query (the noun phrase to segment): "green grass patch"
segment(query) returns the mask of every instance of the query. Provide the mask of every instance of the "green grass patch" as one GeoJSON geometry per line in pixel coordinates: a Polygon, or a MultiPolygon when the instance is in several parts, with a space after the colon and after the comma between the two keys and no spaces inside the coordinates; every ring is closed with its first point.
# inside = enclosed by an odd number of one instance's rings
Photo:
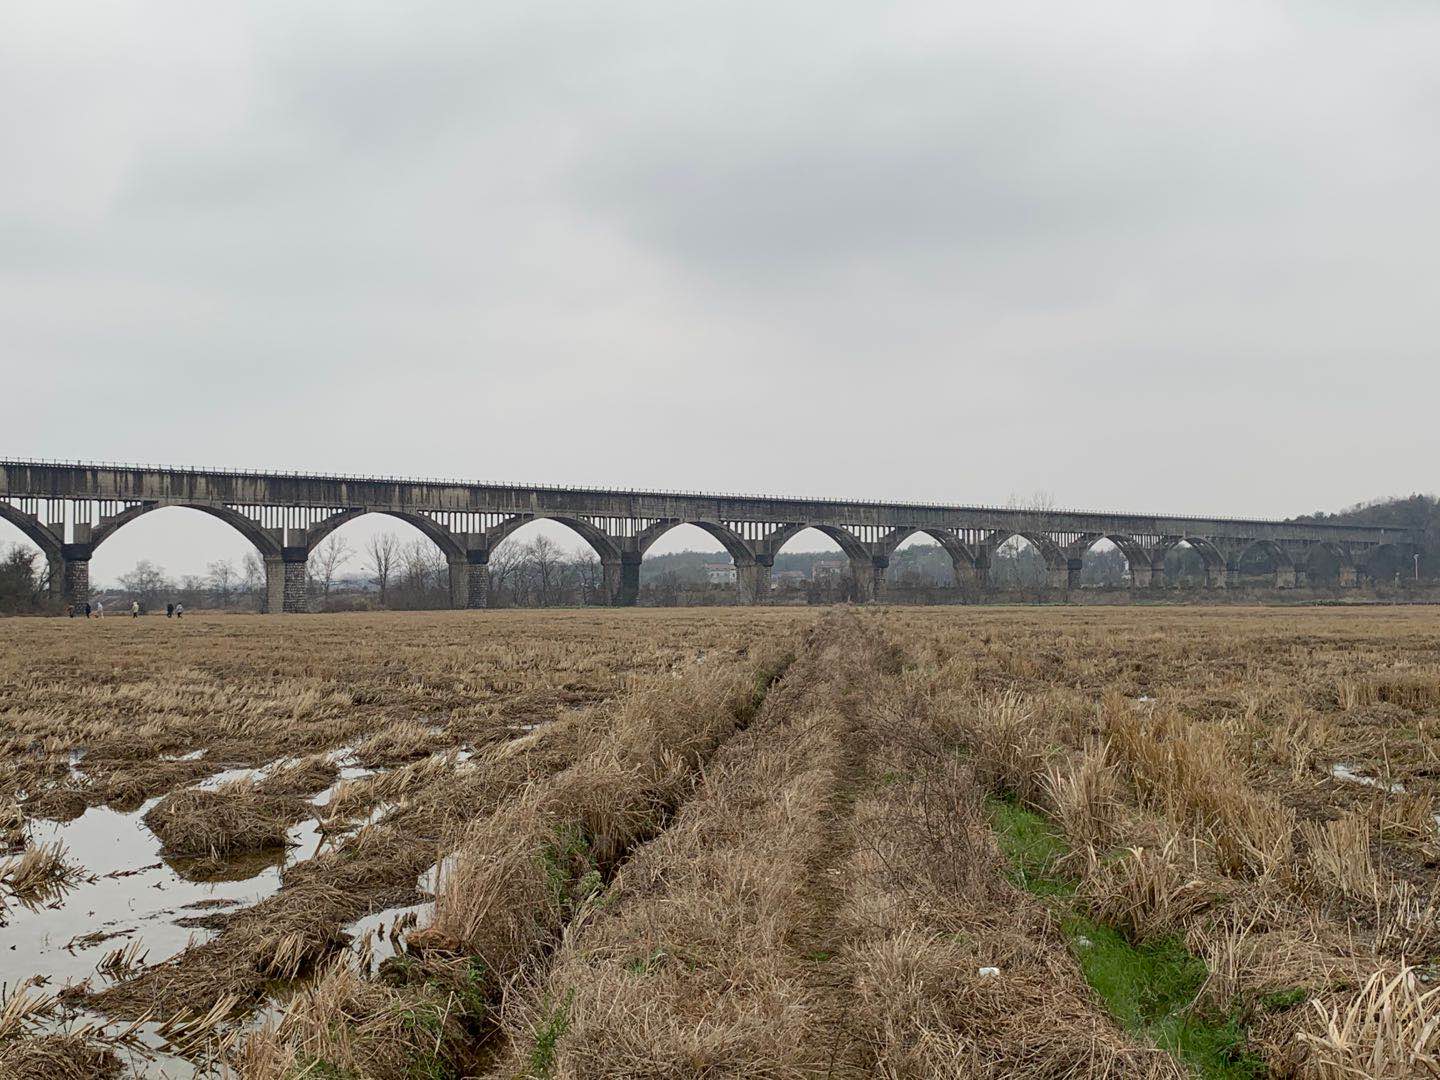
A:
{"type": "Polygon", "coordinates": [[[551,1076],[554,1067],[557,1045],[569,1028],[569,1010],[574,997],[574,989],[568,991],[563,1001],[556,1005],[536,1031],[535,1042],[530,1054],[528,1075],[539,1080],[551,1076]]]}
{"type": "Polygon", "coordinates": [[[1009,863],[1008,878],[1023,889],[1041,896],[1068,896],[1074,892],[1075,882],[1056,869],[1056,863],[1068,851],[1063,836],[1047,819],[1014,801],[991,798],[989,805],[991,821],[999,846],[1009,863]]]}
{"type": "Polygon", "coordinates": [[[991,799],[988,809],[999,847],[1009,863],[1009,879],[1032,894],[1045,898],[1061,917],[1062,928],[1086,978],[1121,1025],[1170,1052],[1207,1080],[1237,1080],[1265,1075],[1262,1061],[1244,1051],[1244,1032],[1235,1015],[1216,1017],[1203,1015],[1189,1008],[1208,974],[1204,962],[1186,951],[1180,940],[1134,945],[1115,929],[1088,919],[1076,911],[1072,899],[1077,884],[1056,867],[1068,849],[1062,834],[1047,818],[1011,800],[991,799]]]}
{"type": "Polygon", "coordinates": [[[1178,939],[1135,945],[1113,928],[1073,914],[1063,920],[1063,928],[1088,982],[1125,1027],[1171,1052],[1205,1078],[1246,1078],[1264,1075],[1263,1063],[1244,1051],[1244,1033],[1235,1016],[1209,1017],[1189,1009],[1209,973],[1203,961],[1188,952],[1178,939]]]}

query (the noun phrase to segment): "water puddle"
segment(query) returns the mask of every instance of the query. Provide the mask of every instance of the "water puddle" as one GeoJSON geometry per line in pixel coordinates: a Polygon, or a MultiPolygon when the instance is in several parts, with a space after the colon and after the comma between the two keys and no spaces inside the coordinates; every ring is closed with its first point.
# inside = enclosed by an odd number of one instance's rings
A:
{"type": "Polygon", "coordinates": [[[174,955],[207,934],[175,923],[204,909],[254,903],[278,889],[284,851],[221,863],[162,859],[158,840],[143,823],[143,815],[158,800],[153,800],[127,814],[97,806],[67,824],[35,819],[30,824],[32,844],[63,843],[68,860],[84,868],[84,876],[78,883],[39,903],[27,904],[11,898],[0,917],[0,956],[8,985],[38,974],[50,979],[50,989],[97,975],[96,966],[108,953],[140,939],[139,952],[150,966],[174,955]]]}
{"type": "Polygon", "coordinates": [[[368,915],[347,926],[346,930],[354,939],[351,948],[365,962],[377,966],[397,953],[405,931],[416,925],[433,908],[433,901],[425,901],[410,905],[388,908],[368,915]]]}

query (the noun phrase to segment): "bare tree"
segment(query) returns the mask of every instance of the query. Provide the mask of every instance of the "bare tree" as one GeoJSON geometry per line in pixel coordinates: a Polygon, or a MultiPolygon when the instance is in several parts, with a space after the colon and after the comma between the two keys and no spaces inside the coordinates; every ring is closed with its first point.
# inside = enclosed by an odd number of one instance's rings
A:
{"type": "Polygon", "coordinates": [[[582,603],[591,604],[599,602],[603,589],[603,566],[601,560],[592,550],[576,556],[574,563],[575,572],[580,586],[582,603]]]}
{"type": "Polygon", "coordinates": [[[312,587],[317,587],[323,597],[328,597],[338,570],[354,556],[354,552],[343,538],[332,532],[310,555],[308,565],[312,587]]]}
{"type": "Polygon", "coordinates": [[[207,567],[209,588],[219,606],[224,607],[228,606],[235,591],[238,577],[235,565],[226,559],[210,563],[207,567]]]}
{"type": "Polygon", "coordinates": [[[406,603],[411,607],[427,608],[439,605],[448,591],[448,567],[444,558],[435,545],[427,540],[418,538],[401,549],[399,557],[400,573],[406,593],[406,603]]]}
{"type": "Polygon", "coordinates": [[[366,565],[379,592],[381,606],[385,605],[389,586],[399,558],[400,546],[398,539],[392,532],[381,532],[371,537],[365,549],[366,565]]]}
{"type": "Polygon", "coordinates": [[[119,584],[124,591],[132,595],[148,606],[156,602],[163,593],[174,590],[175,584],[165,576],[164,569],[147,560],[140,560],[130,572],[119,576],[119,584]]]}
{"type": "Polygon", "coordinates": [[[502,596],[515,603],[514,591],[523,567],[524,555],[523,549],[514,540],[505,539],[491,552],[488,562],[489,590],[492,605],[502,596]]]}
{"type": "Polygon", "coordinates": [[[242,562],[242,572],[243,587],[246,593],[255,598],[257,610],[264,610],[266,584],[266,572],[264,563],[258,552],[248,552],[242,562]]]}
{"type": "Polygon", "coordinates": [[[548,606],[556,601],[563,583],[564,572],[563,551],[555,542],[542,535],[537,537],[525,548],[525,565],[534,587],[535,598],[538,606],[548,606]]]}

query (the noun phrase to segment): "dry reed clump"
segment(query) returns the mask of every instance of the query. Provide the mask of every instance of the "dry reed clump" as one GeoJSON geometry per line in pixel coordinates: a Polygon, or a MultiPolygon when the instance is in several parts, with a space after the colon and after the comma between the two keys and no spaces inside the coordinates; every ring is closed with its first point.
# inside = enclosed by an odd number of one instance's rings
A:
{"type": "Polygon", "coordinates": [[[1302,779],[1315,769],[1335,735],[1333,722],[1324,715],[1295,706],[1288,710],[1283,722],[1271,726],[1263,741],[1271,761],[1287,769],[1293,779],[1302,779]]]}
{"type": "Polygon", "coordinates": [[[1113,859],[1092,859],[1092,867],[1080,886],[1079,897],[1095,918],[1120,930],[1133,941],[1142,942],[1183,934],[1192,920],[1215,903],[1222,889],[1204,877],[1194,847],[1186,854],[1178,840],[1173,838],[1160,849],[1133,847],[1113,859]]]}
{"type": "Polygon", "coordinates": [[[454,774],[458,764],[458,753],[453,750],[445,753],[435,754],[392,770],[341,781],[322,808],[327,818],[343,819],[365,812],[378,805],[409,798],[454,774]]]}
{"type": "Polygon", "coordinates": [[[0,1076],[22,1080],[108,1080],[121,1075],[123,1067],[120,1059],[110,1047],[96,1044],[81,1035],[61,1034],[24,1035],[0,1042],[0,1076]]]}
{"type": "Polygon", "coordinates": [[[1417,713],[1432,712],[1440,705],[1440,672],[1422,671],[1360,678],[1346,677],[1337,680],[1335,698],[1341,709],[1350,710],[1380,704],[1393,704],[1417,713]]]}
{"type": "Polygon", "coordinates": [[[1384,842],[1409,849],[1423,861],[1440,863],[1440,805],[1431,794],[1416,792],[1408,792],[1379,800],[1375,804],[1374,817],[1379,834],[1384,842]]]}
{"type": "Polygon", "coordinates": [[[1363,1077],[1375,1080],[1410,1080],[1417,1077],[1440,1076],[1440,988],[1425,989],[1415,968],[1403,967],[1397,970],[1376,970],[1349,1000],[1313,1001],[1315,1026],[1298,1034],[1308,1052],[1301,1074],[1314,1080],[1350,1080],[1363,1077]]]}
{"type": "Polygon", "coordinates": [[[1332,821],[1319,823],[1307,821],[1301,824],[1300,831],[1305,847],[1305,865],[1311,879],[1323,889],[1333,889],[1345,896],[1356,899],[1371,899],[1381,892],[1380,876],[1371,851],[1370,823],[1361,814],[1351,813],[1332,821]]]}
{"type": "Polygon", "coordinates": [[[1106,728],[1142,806],[1164,814],[1177,823],[1191,825],[1213,840],[1220,869],[1230,877],[1264,876],[1283,870],[1292,856],[1296,814],[1273,796],[1253,790],[1239,773],[1224,732],[1191,720],[1172,708],[1148,713],[1118,711],[1109,715],[1106,728]]]}
{"type": "Polygon", "coordinates": [[[0,1077],[34,1080],[104,1080],[119,1075],[122,1063],[107,1044],[90,1040],[95,1028],[87,1022],[74,1032],[60,1033],[46,1029],[54,1023],[57,1012],[57,998],[33,987],[32,981],[11,989],[0,1007],[0,1077]]]}
{"type": "Polygon", "coordinates": [[[361,1076],[375,1080],[412,1080],[416,1077],[459,1075],[463,1063],[456,1051],[465,1045],[464,1032],[460,1022],[461,1006],[452,994],[430,986],[406,986],[402,991],[366,979],[343,957],[309,986],[292,997],[282,1017],[244,1039],[229,1062],[243,1080],[289,1080],[303,1076],[361,1076]]]}
{"type": "Polygon", "coordinates": [[[953,705],[945,710],[944,736],[966,745],[975,764],[976,779],[995,792],[1013,796],[1035,806],[1042,800],[1049,764],[1057,736],[1052,726],[1038,715],[1027,697],[1011,689],[997,693],[986,693],[966,704],[953,705]]]}
{"type": "Polygon", "coordinates": [[[162,842],[166,853],[175,856],[201,857],[259,851],[284,846],[290,825],[306,816],[312,809],[301,797],[269,794],[248,778],[221,785],[215,790],[186,789],[168,795],[146,813],[144,821],[162,842]]]}
{"type": "Polygon", "coordinates": [[[306,797],[312,796],[330,786],[338,775],[339,769],[325,754],[307,756],[296,760],[285,762],[265,774],[255,785],[257,791],[264,795],[306,797]]]}
{"type": "Polygon", "coordinates": [[[12,895],[23,900],[36,901],[51,898],[81,878],[84,873],[83,868],[71,862],[62,841],[27,848],[23,853],[0,862],[0,882],[12,895]]]}
{"type": "Polygon", "coordinates": [[[27,818],[18,804],[12,803],[5,806],[0,806],[0,854],[11,854],[23,850],[27,843],[27,818]]]}
{"type": "Polygon", "coordinates": [[[1433,884],[1426,890],[1402,880],[1393,880],[1378,886],[1372,898],[1371,914],[1373,919],[1375,949],[1378,954],[1396,958],[1402,961],[1440,957],[1440,885],[1433,884]]]}
{"type": "Polygon", "coordinates": [[[1052,765],[1046,774],[1044,785],[1045,802],[1074,848],[1107,847],[1115,838],[1123,813],[1122,782],[1118,767],[1112,762],[1109,744],[1103,741],[1093,742],[1075,761],[1052,765]]]}
{"type": "Polygon", "coordinates": [[[353,760],[362,766],[376,768],[403,764],[424,758],[451,745],[454,740],[445,733],[444,727],[408,717],[391,723],[356,745],[352,752],[353,760]]]}

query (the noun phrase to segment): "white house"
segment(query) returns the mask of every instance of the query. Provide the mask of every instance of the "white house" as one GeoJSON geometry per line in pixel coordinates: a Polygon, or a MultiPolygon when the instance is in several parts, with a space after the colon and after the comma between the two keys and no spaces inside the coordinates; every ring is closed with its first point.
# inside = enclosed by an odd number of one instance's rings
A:
{"type": "Polygon", "coordinates": [[[737,570],[733,564],[710,564],[706,563],[703,568],[710,584],[734,584],[737,580],[737,570]]]}

